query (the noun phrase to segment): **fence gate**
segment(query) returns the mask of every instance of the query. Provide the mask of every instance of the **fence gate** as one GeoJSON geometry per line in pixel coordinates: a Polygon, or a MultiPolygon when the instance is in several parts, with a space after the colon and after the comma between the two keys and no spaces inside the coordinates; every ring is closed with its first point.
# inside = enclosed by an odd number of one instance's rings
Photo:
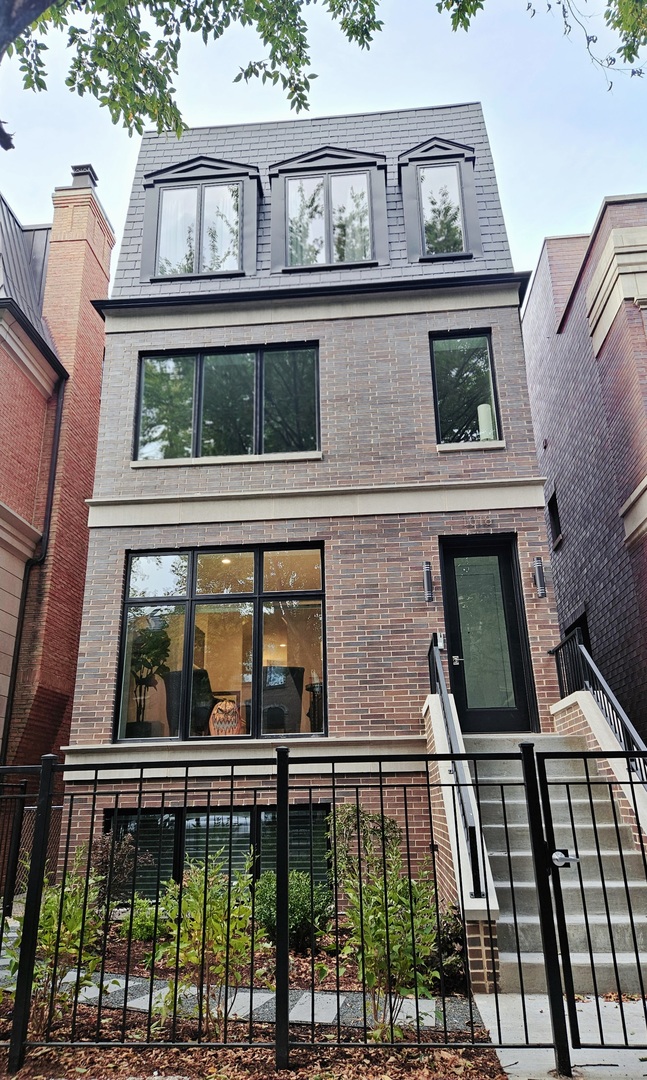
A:
{"type": "Polygon", "coordinates": [[[644,774],[646,754],[640,762],[624,752],[610,753],[537,753],[537,767],[562,972],[562,981],[573,1048],[647,1049],[646,957],[647,953],[647,794],[639,776],[644,774]]]}

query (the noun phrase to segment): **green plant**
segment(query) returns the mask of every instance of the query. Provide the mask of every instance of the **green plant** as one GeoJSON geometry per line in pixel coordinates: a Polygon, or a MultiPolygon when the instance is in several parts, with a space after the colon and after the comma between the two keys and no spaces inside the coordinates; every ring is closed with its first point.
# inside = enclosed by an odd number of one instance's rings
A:
{"type": "Polygon", "coordinates": [[[200,1013],[204,1021],[204,1038],[219,1036],[221,1022],[232,1002],[228,997],[229,989],[237,990],[251,957],[251,854],[242,870],[235,870],[230,878],[227,872],[228,861],[222,850],[203,861],[188,861],[181,884],[170,881],[160,913],[162,934],[169,939],[159,945],[156,952],[156,960],[166,961],[176,968],[176,977],[171,979],[163,1008],[163,1016],[171,1009],[177,998],[197,986],[200,1013]]]}
{"type": "MultiPolygon", "coordinates": [[[[314,884],[309,873],[295,870],[289,872],[289,945],[298,952],[305,953],[327,929],[332,913],[332,895],[329,886],[323,883],[314,884]]],[[[276,942],[276,874],[272,871],[267,871],[262,874],[255,887],[255,913],[257,921],[265,931],[272,942],[276,942]]]]}
{"type": "Polygon", "coordinates": [[[380,1037],[396,1023],[406,996],[415,993],[420,997],[429,997],[439,978],[438,918],[434,881],[428,867],[423,867],[416,878],[410,878],[404,872],[401,850],[401,831],[395,819],[349,804],[338,808],[331,822],[340,885],[346,900],[345,914],[350,933],[342,955],[357,959],[361,978],[369,995],[375,1036],[380,1037]]]}
{"type": "MultiPolygon", "coordinates": [[[[101,951],[103,913],[99,899],[98,881],[92,870],[87,874],[81,864],[83,855],[79,852],[72,868],[58,884],[44,883],[39,919],[36,955],[33,976],[30,1020],[32,1037],[40,1037],[49,1023],[63,1019],[72,1006],[79,990],[94,983],[92,977],[100,963],[101,951]]],[[[24,914],[18,917],[18,929],[15,937],[6,948],[11,976],[15,976],[18,968],[20,948],[24,930],[24,914]]],[[[4,989],[12,997],[15,993],[15,984],[4,989]]]]}
{"type": "Polygon", "coordinates": [[[136,896],[133,905],[131,914],[126,916],[120,925],[120,935],[135,941],[147,942],[152,941],[155,936],[156,926],[156,907],[154,903],[142,897],[136,896]]]}

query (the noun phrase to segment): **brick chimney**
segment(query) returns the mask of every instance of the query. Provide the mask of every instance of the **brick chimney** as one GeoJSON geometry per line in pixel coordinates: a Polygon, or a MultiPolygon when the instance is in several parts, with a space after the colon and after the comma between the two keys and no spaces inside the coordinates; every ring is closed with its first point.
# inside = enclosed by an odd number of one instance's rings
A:
{"type": "MultiPolygon", "coordinates": [[[[31,569],[7,755],[7,763],[37,762],[41,755],[67,743],[76,668],[87,555],[87,500],[92,492],[96,453],[104,341],[103,321],[90,302],[107,296],[114,233],[96,194],[97,175],[90,164],[72,167],[72,185],[56,188],[53,196],[54,212],[50,238],[42,314],[52,335],[60,361],[70,375],[65,385],[48,546],[44,561],[31,569]]],[[[54,423],[55,403],[52,397],[46,437],[50,439],[54,423]]],[[[44,510],[47,487],[47,475],[41,485],[44,510]]]]}

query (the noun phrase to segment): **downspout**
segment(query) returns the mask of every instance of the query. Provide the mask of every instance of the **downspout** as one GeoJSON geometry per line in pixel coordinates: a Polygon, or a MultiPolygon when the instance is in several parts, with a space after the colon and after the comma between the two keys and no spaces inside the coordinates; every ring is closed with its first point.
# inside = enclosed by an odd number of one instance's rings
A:
{"type": "Polygon", "coordinates": [[[69,374],[65,373],[59,377],[56,389],[56,409],[45,510],[43,529],[41,537],[39,554],[27,560],[25,564],[17,621],[16,633],[6,705],[5,719],[0,748],[0,765],[4,766],[6,762],[14,699],[15,695],[29,583],[32,569],[42,564],[46,557],[48,548],[59,450],[65,384],[69,374]]]}

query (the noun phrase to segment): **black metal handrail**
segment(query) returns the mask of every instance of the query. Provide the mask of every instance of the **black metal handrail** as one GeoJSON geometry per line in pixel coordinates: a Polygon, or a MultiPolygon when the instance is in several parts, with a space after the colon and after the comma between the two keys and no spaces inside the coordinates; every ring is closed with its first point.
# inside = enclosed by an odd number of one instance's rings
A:
{"type": "MultiPolygon", "coordinates": [[[[647,747],[592,659],[583,642],[582,630],[578,627],[554,648],[548,652],[555,657],[560,693],[562,699],[579,690],[589,691],[594,698],[608,725],[622,750],[629,754],[647,751],[647,747]]],[[[629,768],[639,777],[642,784],[647,788],[647,762],[644,756],[628,759],[629,768]]]]}
{"type": "MultiPolygon", "coordinates": [[[[458,759],[453,764],[460,811],[470,863],[472,879],[472,894],[474,898],[484,898],[479,850],[480,830],[477,825],[477,812],[473,802],[473,783],[465,761],[458,759]]],[[[428,657],[431,692],[439,697],[450,753],[463,754],[449,698],[440,652],[434,634],[429,648],[428,657]]]]}

